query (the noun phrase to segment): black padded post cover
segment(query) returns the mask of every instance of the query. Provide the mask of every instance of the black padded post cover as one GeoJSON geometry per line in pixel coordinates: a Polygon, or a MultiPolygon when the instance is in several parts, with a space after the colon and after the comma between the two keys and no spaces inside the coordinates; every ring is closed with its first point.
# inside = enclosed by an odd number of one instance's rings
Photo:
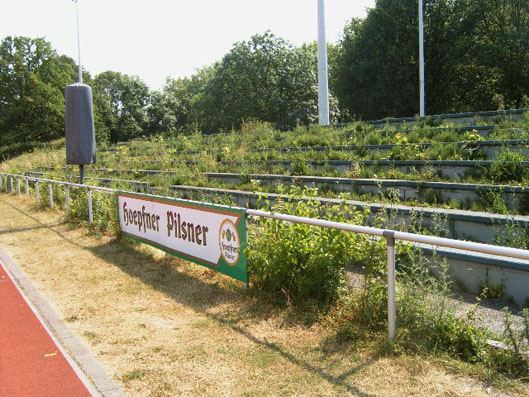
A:
{"type": "Polygon", "coordinates": [[[65,121],[66,143],[66,164],[89,164],[96,163],[96,148],[94,126],[92,96],[92,91],[90,86],[80,83],[76,83],[70,85],[65,88],[65,121]]]}

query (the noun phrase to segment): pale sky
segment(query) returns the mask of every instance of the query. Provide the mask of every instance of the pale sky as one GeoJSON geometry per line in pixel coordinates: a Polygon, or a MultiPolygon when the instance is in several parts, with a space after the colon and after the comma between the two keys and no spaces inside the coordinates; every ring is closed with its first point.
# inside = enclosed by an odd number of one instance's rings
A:
{"type": "MultiPolygon", "coordinates": [[[[139,76],[153,89],[161,89],[167,77],[184,77],[193,74],[197,68],[209,65],[223,57],[237,41],[247,40],[253,35],[270,30],[276,35],[296,45],[317,40],[317,0],[149,0],[79,0],[79,9],[81,33],[81,59],[83,66],[93,76],[107,70],[139,76]]],[[[10,36],[46,37],[59,54],[68,55],[77,61],[77,47],[75,5],[72,0],[0,0],[0,39],[10,36]]],[[[375,0],[325,0],[326,14],[327,40],[334,43],[338,40],[347,21],[354,17],[365,17],[367,8],[374,7],[375,0]]]]}

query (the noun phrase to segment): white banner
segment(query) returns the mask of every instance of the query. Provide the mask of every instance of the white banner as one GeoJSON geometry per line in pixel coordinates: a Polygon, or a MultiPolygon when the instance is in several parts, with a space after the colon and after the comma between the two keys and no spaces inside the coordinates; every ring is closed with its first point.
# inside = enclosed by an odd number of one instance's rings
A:
{"type": "Polygon", "coordinates": [[[141,197],[125,194],[118,195],[120,228],[126,234],[144,241],[211,266],[217,267],[222,258],[228,266],[236,265],[241,253],[241,237],[237,226],[243,214],[212,206],[202,206],[191,203],[166,201],[157,198],[141,197]]]}

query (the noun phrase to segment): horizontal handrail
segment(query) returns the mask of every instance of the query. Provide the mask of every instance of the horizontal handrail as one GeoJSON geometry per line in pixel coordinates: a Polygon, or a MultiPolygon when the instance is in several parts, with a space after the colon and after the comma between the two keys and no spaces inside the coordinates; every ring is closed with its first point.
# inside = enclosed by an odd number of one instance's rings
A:
{"type": "MultiPolygon", "coordinates": [[[[518,249],[514,248],[459,240],[433,236],[429,236],[393,230],[362,226],[330,221],[322,219],[301,217],[267,211],[238,208],[244,210],[246,214],[251,216],[271,218],[289,222],[300,223],[371,235],[375,236],[384,237],[390,232],[396,240],[400,240],[458,249],[494,255],[504,256],[527,260],[529,260],[529,250],[518,249]]],[[[109,193],[115,193],[121,191],[116,189],[101,187],[43,178],[0,172],[1,175],[30,180],[88,189],[109,193]]],[[[151,194],[134,193],[137,194],[152,197],[151,194]]]]}
{"type": "Polygon", "coordinates": [[[520,259],[529,260],[529,251],[520,249],[466,241],[450,239],[441,237],[429,236],[386,229],[361,226],[318,219],[312,218],[306,218],[283,214],[257,210],[247,209],[246,211],[247,215],[270,218],[290,222],[306,224],[365,234],[382,237],[392,234],[394,239],[458,249],[495,255],[511,257],[520,259]]]}
{"type": "MultiPolygon", "coordinates": [[[[394,340],[396,333],[396,309],[395,286],[395,241],[399,240],[445,247],[521,259],[529,260],[529,250],[525,250],[501,246],[464,241],[432,236],[428,236],[386,229],[362,226],[313,218],[300,217],[291,215],[250,209],[238,208],[245,211],[246,215],[250,216],[270,218],[288,222],[305,224],[370,235],[385,238],[387,242],[388,293],[388,336],[390,340],[394,340]]],[[[93,222],[92,211],[92,199],[91,194],[92,190],[115,194],[118,190],[49,179],[0,172],[0,176],[6,176],[6,192],[7,190],[7,177],[34,181],[39,182],[46,182],[50,184],[50,208],[52,204],[52,197],[51,184],[65,185],[67,192],[69,187],[88,188],[89,221],[93,222]]],[[[149,194],[134,193],[140,196],[153,197],[149,194]]],[[[13,190],[12,178],[10,182],[12,192],[13,190]]],[[[17,192],[21,194],[18,187],[17,192]]],[[[67,207],[69,202],[67,198],[67,207]]],[[[0,182],[3,182],[1,177],[0,182]]]]}
{"type": "Polygon", "coordinates": [[[63,185],[67,185],[71,187],[83,188],[109,193],[113,193],[117,191],[116,189],[107,188],[98,186],[95,186],[64,181],[36,177],[23,175],[15,174],[0,172],[0,175],[10,176],[15,178],[26,179],[30,181],[36,181],[56,184],[63,185]]]}

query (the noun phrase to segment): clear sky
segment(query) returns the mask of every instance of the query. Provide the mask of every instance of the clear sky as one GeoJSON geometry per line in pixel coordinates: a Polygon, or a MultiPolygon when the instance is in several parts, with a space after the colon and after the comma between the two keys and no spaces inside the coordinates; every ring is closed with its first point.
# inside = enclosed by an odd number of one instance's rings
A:
{"type": "MultiPolygon", "coordinates": [[[[108,69],[140,77],[153,89],[161,89],[167,77],[184,77],[193,74],[196,69],[213,63],[227,53],[235,42],[249,39],[253,35],[268,30],[296,45],[317,40],[317,0],[89,0],[79,0],[82,64],[93,76],[108,69]]],[[[70,0],[0,0],[0,38],[19,35],[34,37],[45,37],[60,54],[66,54],[77,61],[77,45],[74,2],[70,0]]],[[[367,7],[373,7],[376,0],[326,0],[327,39],[331,42],[337,41],[347,21],[354,17],[365,17],[367,7]]]]}

